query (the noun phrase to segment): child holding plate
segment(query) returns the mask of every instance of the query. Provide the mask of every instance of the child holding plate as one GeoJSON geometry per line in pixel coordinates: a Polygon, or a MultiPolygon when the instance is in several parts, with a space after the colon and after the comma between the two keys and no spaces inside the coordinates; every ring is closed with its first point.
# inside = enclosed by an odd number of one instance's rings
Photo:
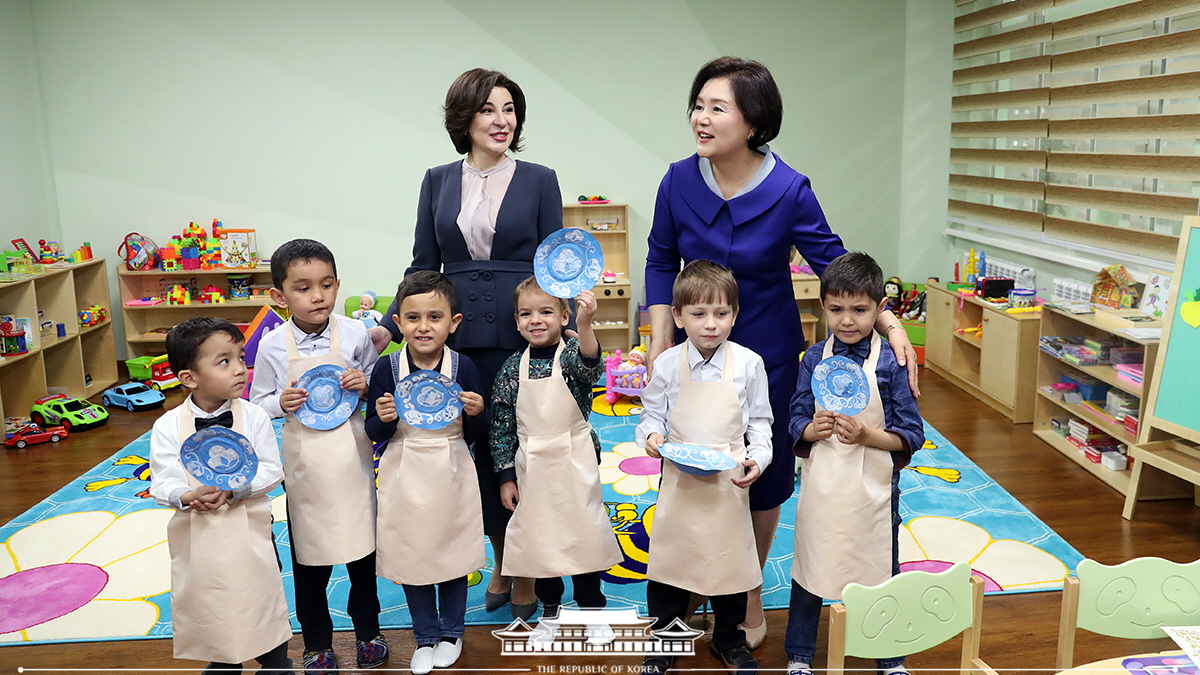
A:
{"type": "MultiPolygon", "coordinates": [[[[904,368],[898,365],[891,347],[873,329],[884,294],[882,270],[869,255],[853,252],[837,257],[822,274],[820,296],[830,338],[809,348],[802,357],[797,387],[791,405],[789,429],[796,440],[793,451],[802,459],[801,484],[797,508],[789,617],[785,643],[790,675],[812,675],[811,663],[815,649],[822,598],[839,599],[846,584],[878,585],[899,572],[897,535],[900,519],[898,511],[900,471],[924,443],[923,423],[904,368]]],[[[877,660],[877,669],[886,674],[904,673],[904,657],[877,660]]]]}
{"type": "MultiPolygon", "coordinates": [[[[551,296],[539,286],[536,277],[530,277],[516,287],[514,298],[517,328],[529,347],[506,360],[493,387],[491,446],[504,506],[514,512],[506,532],[502,575],[535,579],[535,594],[544,607],[543,619],[557,618],[565,587],[561,577],[572,576],[575,600],[580,608],[597,609],[607,606],[599,573],[623,559],[603,502],[599,468],[600,443],[588,420],[592,402],[592,386],[605,371],[599,344],[590,325],[598,304],[591,290],[581,290],[576,297],[578,338],[561,339],[570,314],[567,299],[551,296]]],[[[537,609],[537,603],[513,606],[514,613],[527,620],[537,609]]],[[[539,631],[538,638],[552,637],[539,631]]]]}
{"type": "MultiPolygon", "coordinates": [[[[665,630],[674,620],[686,621],[692,595],[708,596],[713,608],[715,623],[709,650],[725,667],[739,673],[757,672],[758,665],[748,648],[741,625],[745,620],[748,592],[762,583],[750,511],[748,488],[771,462],[771,412],[764,361],[755,352],[728,340],[738,312],[738,285],[730,269],[706,259],[689,262],[674,280],[671,309],[676,325],[687,333],[687,340],[661,353],[655,360],[652,376],[642,395],[644,409],[634,439],[653,457],[660,457],[663,443],[697,445],[701,451],[716,454],[733,468],[702,477],[685,472],[668,460],[663,465],[646,573],[648,614],[656,618],[653,630],[665,630]]],[[[672,666],[673,656],[652,654],[643,660],[642,673],[664,673],[672,666]]]]}
{"type": "Polygon", "coordinates": [[[355,630],[358,668],[380,667],[388,658],[387,644],[380,630],[375,565],[375,530],[376,500],[373,449],[357,409],[378,356],[363,322],[334,313],[339,285],[334,257],[327,247],[311,239],[295,239],[280,246],[271,257],[272,302],[291,311],[289,320],[262,338],[257,353],[251,399],[274,417],[285,417],[282,440],[297,619],[305,642],[304,671],[308,675],[337,671],[338,666],[332,646],[333,623],[328,608],[327,589],[334,565],[345,564],[350,582],[347,609],[355,630]]]}
{"type": "Polygon", "coordinates": [[[405,350],[394,352],[371,376],[365,429],[373,441],[389,441],[381,455],[378,474],[377,565],[378,575],[402,585],[408,603],[417,648],[410,661],[410,671],[417,675],[453,665],[461,654],[467,599],[467,576],[485,566],[484,531],[480,492],[471,452],[486,452],[488,425],[480,378],[472,360],[445,346],[448,337],[455,332],[463,316],[456,311],[456,291],[450,279],[440,272],[425,270],[410,273],[399,285],[396,295],[398,313],[392,317],[405,339],[405,350]]]}
{"type": "Polygon", "coordinates": [[[189,396],[182,404],[166,412],[154,424],[150,440],[151,495],[159,505],[176,508],[166,530],[171,559],[171,617],[175,658],[210,661],[205,671],[216,669],[240,670],[244,661],[254,658],[263,666],[260,672],[281,675],[292,672],[293,663],[286,652],[292,634],[271,524],[271,505],[267,495],[284,477],[270,416],[258,406],[241,400],[247,375],[241,331],[224,318],[196,317],[176,325],[167,335],[166,344],[170,364],[189,396]],[[203,485],[191,471],[211,479],[203,485]],[[220,436],[213,442],[200,441],[199,437],[220,436]],[[219,479],[209,467],[221,468],[219,479]]]}

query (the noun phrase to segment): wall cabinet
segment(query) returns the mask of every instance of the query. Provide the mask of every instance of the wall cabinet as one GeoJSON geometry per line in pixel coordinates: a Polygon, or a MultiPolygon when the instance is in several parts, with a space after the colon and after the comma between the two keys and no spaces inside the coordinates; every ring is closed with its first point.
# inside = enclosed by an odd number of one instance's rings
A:
{"type": "Polygon", "coordinates": [[[1037,358],[1038,316],[1032,313],[1010,314],[993,304],[974,297],[961,297],[946,290],[944,283],[927,284],[926,349],[926,366],[1011,419],[1015,423],[1032,422],[1037,358]]]}
{"type": "Polygon", "coordinates": [[[49,268],[42,274],[9,283],[0,283],[0,315],[32,319],[31,335],[27,335],[29,350],[23,354],[0,358],[0,417],[27,417],[34,400],[47,395],[50,387],[63,390],[69,397],[90,398],[118,382],[111,308],[107,319],[95,325],[80,327],[78,312],[94,305],[108,306],[109,296],[104,259],[93,259],[76,265],[49,268]],[[40,309],[43,321],[64,325],[65,335],[59,338],[56,331],[46,336],[40,336],[38,317],[40,309]]]}

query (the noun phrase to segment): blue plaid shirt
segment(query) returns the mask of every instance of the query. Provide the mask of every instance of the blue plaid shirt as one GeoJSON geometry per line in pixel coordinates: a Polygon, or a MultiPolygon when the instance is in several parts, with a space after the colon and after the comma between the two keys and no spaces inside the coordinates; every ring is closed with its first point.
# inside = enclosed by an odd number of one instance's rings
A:
{"type": "MultiPolygon", "coordinates": [[[[885,430],[898,434],[905,449],[891,453],[896,472],[908,464],[914,452],[922,447],[925,441],[922,417],[909,385],[907,369],[899,365],[889,344],[882,339],[876,370],[876,375],[880,397],[884,412],[885,430]]],[[[789,431],[794,441],[793,449],[796,456],[807,458],[813,445],[801,439],[801,435],[815,414],[815,399],[811,387],[813,369],[821,361],[826,340],[808,347],[802,356],[796,388],[790,407],[789,431]]],[[[852,349],[843,355],[862,366],[867,356],[862,349],[852,349]]],[[[869,345],[869,340],[864,340],[862,344],[869,345]]],[[[834,335],[826,339],[837,340],[834,335]]]]}

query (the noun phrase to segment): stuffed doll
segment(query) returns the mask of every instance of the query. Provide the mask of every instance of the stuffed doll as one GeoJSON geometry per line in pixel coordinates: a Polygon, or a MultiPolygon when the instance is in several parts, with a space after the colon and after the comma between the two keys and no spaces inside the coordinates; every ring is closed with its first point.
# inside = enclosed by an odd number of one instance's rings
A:
{"type": "Polygon", "coordinates": [[[352,318],[358,319],[364,322],[368,328],[376,327],[382,319],[382,313],[373,309],[376,299],[376,293],[368,291],[360,295],[360,309],[356,310],[351,313],[352,318]]]}

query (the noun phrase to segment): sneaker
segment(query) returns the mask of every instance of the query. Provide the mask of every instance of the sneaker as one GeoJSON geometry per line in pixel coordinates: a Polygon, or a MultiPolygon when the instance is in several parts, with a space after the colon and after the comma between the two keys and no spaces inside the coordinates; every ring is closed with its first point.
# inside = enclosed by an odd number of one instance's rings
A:
{"type": "Polygon", "coordinates": [[[662,655],[647,655],[644,659],[642,663],[640,672],[644,675],[661,675],[667,672],[673,663],[674,657],[662,655]]]}
{"type": "Polygon", "coordinates": [[[743,646],[720,652],[710,641],[709,646],[710,653],[719,660],[727,671],[739,675],[758,675],[758,664],[749,650],[743,646]]]}
{"type": "Polygon", "coordinates": [[[305,651],[303,655],[304,675],[331,675],[338,672],[338,667],[335,652],[331,649],[316,651],[305,651]]]}
{"type": "Polygon", "coordinates": [[[792,663],[789,663],[786,675],[814,675],[814,671],[808,667],[801,667],[792,663]]]}
{"type": "Polygon", "coordinates": [[[369,641],[356,641],[356,648],[357,663],[359,668],[369,669],[381,666],[388,660],[389,652],[386,638],[381,634],[369,641]]]}

